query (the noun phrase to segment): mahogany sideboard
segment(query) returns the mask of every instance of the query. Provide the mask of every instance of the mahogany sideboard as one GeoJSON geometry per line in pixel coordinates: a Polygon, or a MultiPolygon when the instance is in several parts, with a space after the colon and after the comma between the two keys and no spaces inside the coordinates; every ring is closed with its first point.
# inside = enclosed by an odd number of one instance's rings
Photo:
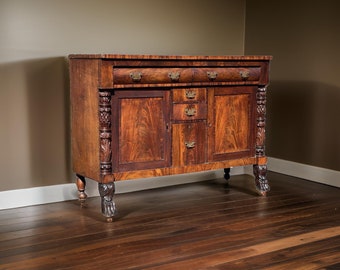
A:
{"type": "Polygon", "coordinates": [[[115,181],[163,176],[210,170],[224,169],[226,179],[229,178],[230,167],[249,165],[253,165],[255,185],[263,196],[270,189],[266,178],[267,160],[265,153],[266,87],[269,81],[269,67],[271,56],[174,56],[101,54],[81,55],[73,54],[69,56],[71,97],[71,124],[72,162],[81,204],[85,203],[85,177],[97,181],[101,202],[102,213],[110,222],[115,214],[116,208],[113,198],[115,181]]]}

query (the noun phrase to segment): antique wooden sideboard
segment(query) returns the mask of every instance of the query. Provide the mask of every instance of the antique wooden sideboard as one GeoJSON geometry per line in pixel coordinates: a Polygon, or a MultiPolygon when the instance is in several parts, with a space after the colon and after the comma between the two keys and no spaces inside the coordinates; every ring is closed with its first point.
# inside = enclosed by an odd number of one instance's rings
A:
{"type": "Polygon", "coordinates": [[[224,169],[226,179],[229,179],[229,168],[235,166],[253,165],[256,187],[263,196],[270,189],[266,178],[267,160],[265,153],[266,87],[269,81],[269,70],[270,56],[174,56],[101,54],[95,55],[74,55],[69,55],[71,96],[72,161],[81,204],[86,200],[85,177],[97,181],[103,214],[110,222],[115,214],[116,208],[113,198],[115,181],[220,169],[224,169]]]}

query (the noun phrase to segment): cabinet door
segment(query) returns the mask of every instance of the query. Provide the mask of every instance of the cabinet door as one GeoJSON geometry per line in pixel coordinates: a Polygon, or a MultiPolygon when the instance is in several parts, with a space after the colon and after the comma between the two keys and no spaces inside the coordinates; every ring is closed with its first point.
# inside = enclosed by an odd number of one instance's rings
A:
{"type": "Polygon", "coordinates": [[[209,109],[208,114],[208,123],[209,129],[208,134],[208,157],[209,161],[219,161],[236,158],[255,156],[255,123],[256,87],[250,86],[236,86],[234,87],[225,87],[209,89],[208,94],[208,105],[209,109]]]}
{"type": "Polygon", "coordinates": [[[197,122],[188,122],[172,124],[172,165],[175,167],[179,167],[194,164],[198,164],[206,162],[206,121],[201,121],[197,122]]]}
{"type": "Polygon", "coordinates": [[[112,134],[113,162],[114,172],[147,169],[165,167],[169,166],[170,155],[169,144],[169,91],[116,91],[112,97],[112,108],[113,112],[112,116],[113,130],[112,134]]]}

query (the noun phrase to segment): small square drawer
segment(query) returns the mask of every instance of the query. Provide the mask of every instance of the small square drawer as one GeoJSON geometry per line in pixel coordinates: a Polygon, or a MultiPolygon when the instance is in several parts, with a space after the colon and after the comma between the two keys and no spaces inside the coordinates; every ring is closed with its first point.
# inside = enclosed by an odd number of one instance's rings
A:
{"type": "Polygon", "coordinates": [[[205,102],[206,100],[206,89],[204,88],[189,88],[187,89],[177,89],[172,91],[173,98],[173,102],[175,103],[186,102],[205,102]]]}
{"type": "Polygon", "coordinates": [[[173,110],[172,119],[175,120],[184,121],[189,120],[206,119],[207,117],[207,104],[203,103],[193,103],[187,104],[183,103],[185,104],[174,104],[173,106],[173,110]]]}

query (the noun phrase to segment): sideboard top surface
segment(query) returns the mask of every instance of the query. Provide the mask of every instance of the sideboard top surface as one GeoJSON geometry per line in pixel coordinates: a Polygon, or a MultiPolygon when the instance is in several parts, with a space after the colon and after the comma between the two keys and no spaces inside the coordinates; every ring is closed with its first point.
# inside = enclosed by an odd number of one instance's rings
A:
{"type": "Polygon", "coordinates": [[[214,61],[218,60],[221,61],[238,61],[242,60],[253,61],[268,61],[272,59],[272,56],[260,55],[256,56],[244,55],[227,56],[229,55],[219,56],[203,56],[205,55],[200,56],[180,55],[177,56],[173,55],[140,55],[118,54],[70,54],[69,57],[71,59],[101,59],[105,60],[122,59],[128,59],[132,60],[134,59],[157,60],[203,60],[210,61],[208,60],[214,61]]]}

